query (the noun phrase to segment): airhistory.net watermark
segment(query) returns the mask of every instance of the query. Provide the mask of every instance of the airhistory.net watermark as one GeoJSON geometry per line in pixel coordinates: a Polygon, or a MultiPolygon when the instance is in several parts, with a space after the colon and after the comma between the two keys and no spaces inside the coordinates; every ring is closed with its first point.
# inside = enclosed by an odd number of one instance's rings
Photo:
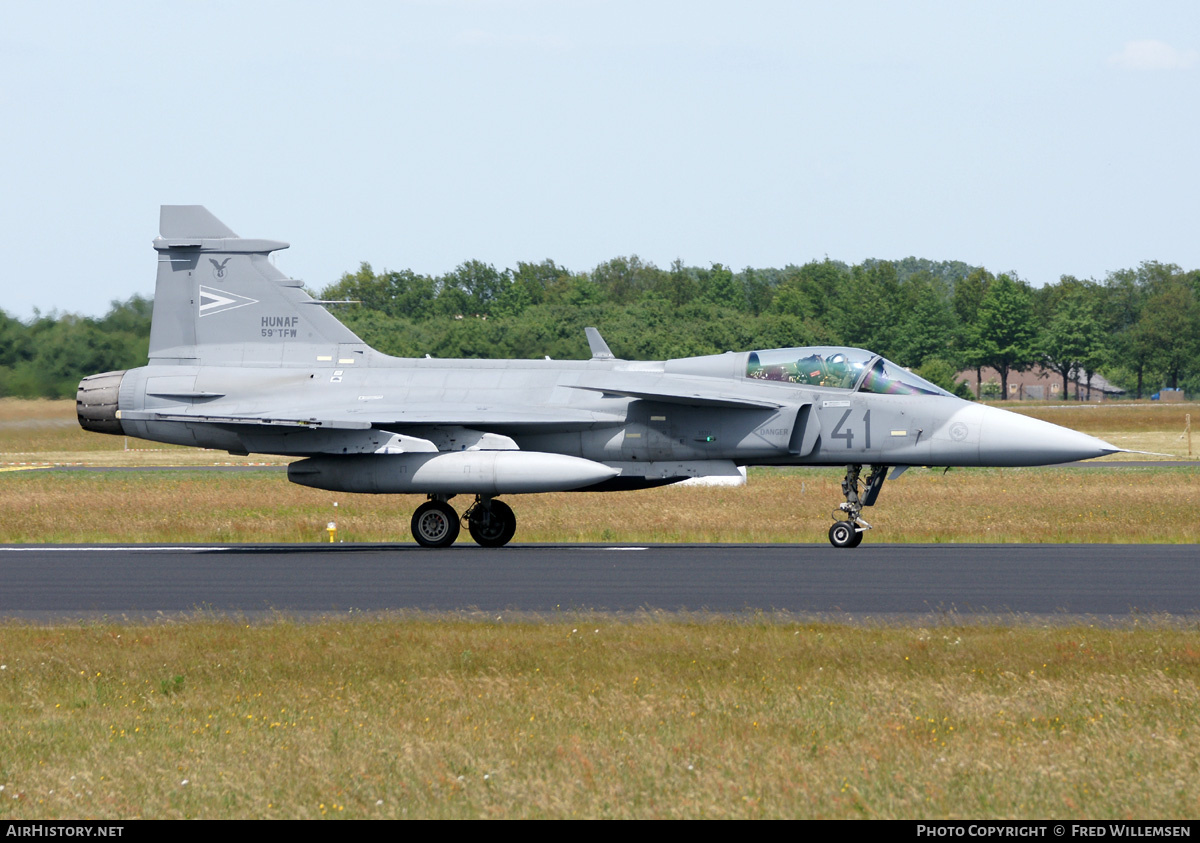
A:
{"type": "Polygon", "coordinates": [[[9,823],[5,833],[7,837],[121,837],[125,826],[100,826],[69,824],[26,823],[9,823]]]}

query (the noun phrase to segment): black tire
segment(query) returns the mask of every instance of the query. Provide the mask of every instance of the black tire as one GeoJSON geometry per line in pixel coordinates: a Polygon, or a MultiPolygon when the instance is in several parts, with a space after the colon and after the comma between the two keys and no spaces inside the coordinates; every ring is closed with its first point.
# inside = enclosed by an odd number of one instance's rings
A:
{"type": "Polygon", "coordinates": [[[429,501],[417,508],[412,517],[411,526],[412,534],[417,543],[425,547],[434,548],[448,547],[454,543],[460,533],[460,523],[458,514],[448,503],[437,501],[429,501]]]}
{"type": "Polygon", "coordinates": [[[480,502],[472,511],[468,523],[468,529],[473,539],[482,547],[501,547],[507,544],[515,534],[516,524],[515,514],[507,504],[493,499],[487,507],[480,502]]]}
{"type": "Polygon", "coordinates": [[[828,534],[830,542],[834,547],[843,548],[855,548],[862,542],[862,532],[858,531],[853,523],[848,521],[837,521],[831,527],[828,534]]]}

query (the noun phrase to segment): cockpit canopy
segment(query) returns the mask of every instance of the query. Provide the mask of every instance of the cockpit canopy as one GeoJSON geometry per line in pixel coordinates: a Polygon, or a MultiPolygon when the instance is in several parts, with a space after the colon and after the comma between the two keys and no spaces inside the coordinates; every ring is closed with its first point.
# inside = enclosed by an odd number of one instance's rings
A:
{"type": "Polygon", "coordinates": [[[950,396],[948,392],[890,361],[869,351],[847,347],[801,347],[750,352],[745,376],[754,379],[823,387],[842,390],[899,395],[929,395],[950,396]]]}

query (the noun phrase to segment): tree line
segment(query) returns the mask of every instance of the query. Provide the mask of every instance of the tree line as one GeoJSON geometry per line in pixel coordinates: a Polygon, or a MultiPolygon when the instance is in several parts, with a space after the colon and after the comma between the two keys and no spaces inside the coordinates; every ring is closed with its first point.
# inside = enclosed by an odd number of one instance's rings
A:
{"type": "MultiPolygon", "coordinates": [[[[590,354],[582,328],[597,325],[616,356],[631,359],[659,359],[742,350],[809,345],[848,345],[871,349],[962,395],[970,394],[955,373],[989,366],[999,372],[1003,397],[1008,375],[1040,364],[1063,379],[1089,379],[1098,372],[1139,398],[1165,385],[1200,393],[1200,271],[1154,262],[1110,273],[1102,280],[1065,277],[1037,289],[1013,273],[995,273],[959,262],[908,258],[898,261],[868,260],[854,266],[828,259],[779,268],[733,270],[720,264],[697,268],[677,261],[665,269],[633,256],[613,258],[588,272],[574,272],[550,260],[503,269],[473,259],[438,277],[405,270],[376,272],[366,263],[313,295],[321,299],[359,302],[332,306],[336,315],[373,347],[397,356],[587,358],[590,354]]],[[[84,374],[143,365],[147,355],[151,301],[136,297],[114,304],[103,318],[40,314],[26,324],[0,313],[0,395],[70,397],[84,374]]]]}
{"type": "Polygon", "coordinates": [[[74,397],[80,379],[89,374],[144,365],[147,358],[152,307],[151,299],[136,296],[124,302],[113,301],[109,312],[102,318],[85,317],[72,314],[37,314],[25,323],[0,311],[0,395],[31,398],[57,398],[74,397]]]}

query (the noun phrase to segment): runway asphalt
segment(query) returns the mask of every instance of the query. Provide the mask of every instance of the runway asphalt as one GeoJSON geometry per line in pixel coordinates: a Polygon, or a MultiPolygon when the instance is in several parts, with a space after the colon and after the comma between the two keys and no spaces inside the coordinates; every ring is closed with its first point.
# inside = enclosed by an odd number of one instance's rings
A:
{"type": "Polygon", "coordinates": [[[1157,616],[1200,617],[1200,545],[892,545],[867,543],[849,552],[822,545],[659,545],[655,546],[528,544],[490,550],[465,543],[443,550],[426,550],[410,544],[0,546],[0,616],[36,620],[103,617],[134,620],[207,611],[255,617],[273,613],[313,615],[404,610],[495,613],[626,612],[650,611],[735,613],[778,612],[856,619],[988,618],[1001,620],[1024,617],[1128,621],[1157,616]]]}

